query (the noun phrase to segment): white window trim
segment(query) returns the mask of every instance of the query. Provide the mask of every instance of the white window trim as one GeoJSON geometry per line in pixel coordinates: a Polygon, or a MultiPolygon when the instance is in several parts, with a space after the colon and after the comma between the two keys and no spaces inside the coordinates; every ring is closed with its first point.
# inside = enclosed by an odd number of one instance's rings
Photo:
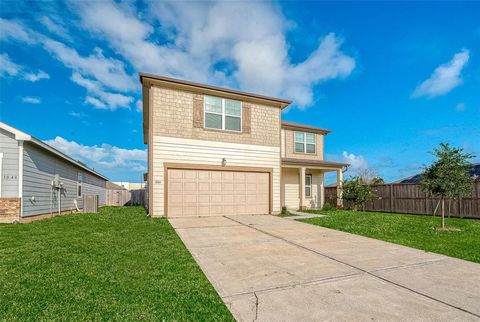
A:
{"type": "Polygon", "coordinates": [[[77,174],[77,190],[76,192],[77,198],[82,198],[83,196],[83,173],[79,172],[77,174]],[[81,187],[80,192],[81,192],[79,196],[79,187],[81,187]],[[81,177],[81,180],[78,179],[81,177]]]}
{"type": "MultiPolygon", "coordinates": [[[[236,115],[228,114],[225,113],[225,98],[216,97],[222,100],[222,111],[221,113],[211,112],[207,112],[206,110],[206,100],[204,97],[204,127],[205,129],[218,130],[226,131],[228,132],[241,133],[243,129],[243,102],[239,100],[240,104],[240,116],[236,115]],[[206,113],[210,114],[221,115],[222,119],[222,128],[207,127],[206,124],[206,113]],[[240,118],[240,129],[239,131],[235,130],[225,129],[225,117],[227,116],[240,118]]],[[[209,96],[211,97],[215,97],[216,96],[209,96]]]]}
{"type": "Polygon", "coordinates": [[[311,198],[312,196],[312,188],[313,184],[312,182],[313,178],[311,174],[306,174],[305,177],[305,192],[304,190],[305,197],[307,197],[311,198]],[[307,180],[306,178],[309,177],[310,179],[310,184],[308,185],[306,184],[307,180]],[[309,189],[310,193],[308,196],[306,193],[307,187],[311,188],[309,189]]]}
{"type": "MultiPolygon", "coordinates": [[[[317,150],[317,136],[315,133],[296,131],[294,131],[294,151],[295,153],[308,154],[316,154],[317,150]],[[313,134],[315,139],[314,146],[314,152],[307,152],[307,143],[306,136],[307,138],[307,133],[313,134]],[[303,143],[304,147],[304,148],[303,152],[297,152],[296,149],[296,143],[303,143]],[[302,133],[303,135],[304,140],[302,141],[297,141],[296,138],[296,133],[302,133]]],[[[308,143],[311,144],[313,143],[308,143]]]]}

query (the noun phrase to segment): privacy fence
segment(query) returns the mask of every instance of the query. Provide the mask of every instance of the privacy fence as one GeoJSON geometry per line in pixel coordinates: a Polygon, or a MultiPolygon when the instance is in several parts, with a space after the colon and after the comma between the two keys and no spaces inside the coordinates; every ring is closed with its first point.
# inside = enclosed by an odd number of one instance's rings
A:
{"type": "Polygon", "coordinates": [[[127,204],[130,200],[131,198],[131,194],[129,190],[123,189],[125,190],[115,189],[107,189],[106,192],[106,205],[109,206],[123,206],[127,204]]]}
{"type": "MultiPolygon", "coordinates": [[[[379,185],[372,185],[372,189],[377,197],[375,200],[366,203],[364,210],[370,211],[417,214],[424,214],[431,215],[440,199],[429,197],[421,191],[419,184],[381,184],[379,185]]],[[[472,188],[472,193],[469,197],[456,200],[445,200],[446,215],[453,217],[468,218],[476,218],[480,219],[480,182],[476,182],[472,188]]],[[[336,187],[327,187],[325,190],[325,200],[332,205],[336,205],[336,187]]],[[[353,206],[347,202],[343,202],[345,207],[353,206]]],[[[440,214],[440,206],[436,213],[440,214]]]]}

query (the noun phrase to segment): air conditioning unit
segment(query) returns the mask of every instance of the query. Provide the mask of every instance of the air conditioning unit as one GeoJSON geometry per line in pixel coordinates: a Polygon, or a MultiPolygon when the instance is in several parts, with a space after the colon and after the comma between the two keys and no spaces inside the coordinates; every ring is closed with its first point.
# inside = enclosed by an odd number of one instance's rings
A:
{"type": "Polygon", "coordinates": [[[84,195],[83,206],[83,212],[86,213],[96,213],[98,212],[99,196],[97,195],[84,195]]]}

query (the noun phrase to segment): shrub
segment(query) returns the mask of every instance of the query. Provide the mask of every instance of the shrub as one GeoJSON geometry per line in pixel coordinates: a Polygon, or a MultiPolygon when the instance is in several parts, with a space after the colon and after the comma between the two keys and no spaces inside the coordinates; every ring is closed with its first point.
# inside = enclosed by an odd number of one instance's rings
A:
{"type": "Polygon", "coordinates": [[[343,192],[343,199],[352,202],[354,205],[353,210],[357,211],[358,207],[363,206],[367,201],[374,200],[375,196],[371,189],[369,185],[364,182],[360,177],[354,177],[350,179],[345,181],[342,188],[343,192]]]}
{"type": "Polygon", "coordinates": [[[281,215],[288,215],[290,214],[289,211],[288,211],[286,206],[283,206],[281,211],[281,215]]]}

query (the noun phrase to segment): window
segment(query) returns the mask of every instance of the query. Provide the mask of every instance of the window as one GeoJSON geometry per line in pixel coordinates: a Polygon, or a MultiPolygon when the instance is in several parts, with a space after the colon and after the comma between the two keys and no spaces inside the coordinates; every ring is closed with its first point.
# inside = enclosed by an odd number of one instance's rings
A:
{"type": "Polygon", "coordinates": [[[219,98],[217,97],[205,96],[205,125],[204,123],[205,128],[209,128],[216,129],[234,131],[241,131],[242,117],[242,103],[239,101],[219,98]]]}
{"type": "Polygon", "coordinates": [[[308,174],[305,177],[305,197],[311,197],[312,183],[312,175],[308,174]]]}
{"type": "Polygon", "coordinates": [[[299,132],[295,132],[294,135],[294,151],[297,153],[305,153],[312,154],[316,153],[316,134],[312,133],[299,132]]]}
{"type": "Polygon", "coordinates": [[[83,177],[82,173],[78,173],[77,178],[77,197],[82,197],[82,189],[83,181],[83,177]]]}

